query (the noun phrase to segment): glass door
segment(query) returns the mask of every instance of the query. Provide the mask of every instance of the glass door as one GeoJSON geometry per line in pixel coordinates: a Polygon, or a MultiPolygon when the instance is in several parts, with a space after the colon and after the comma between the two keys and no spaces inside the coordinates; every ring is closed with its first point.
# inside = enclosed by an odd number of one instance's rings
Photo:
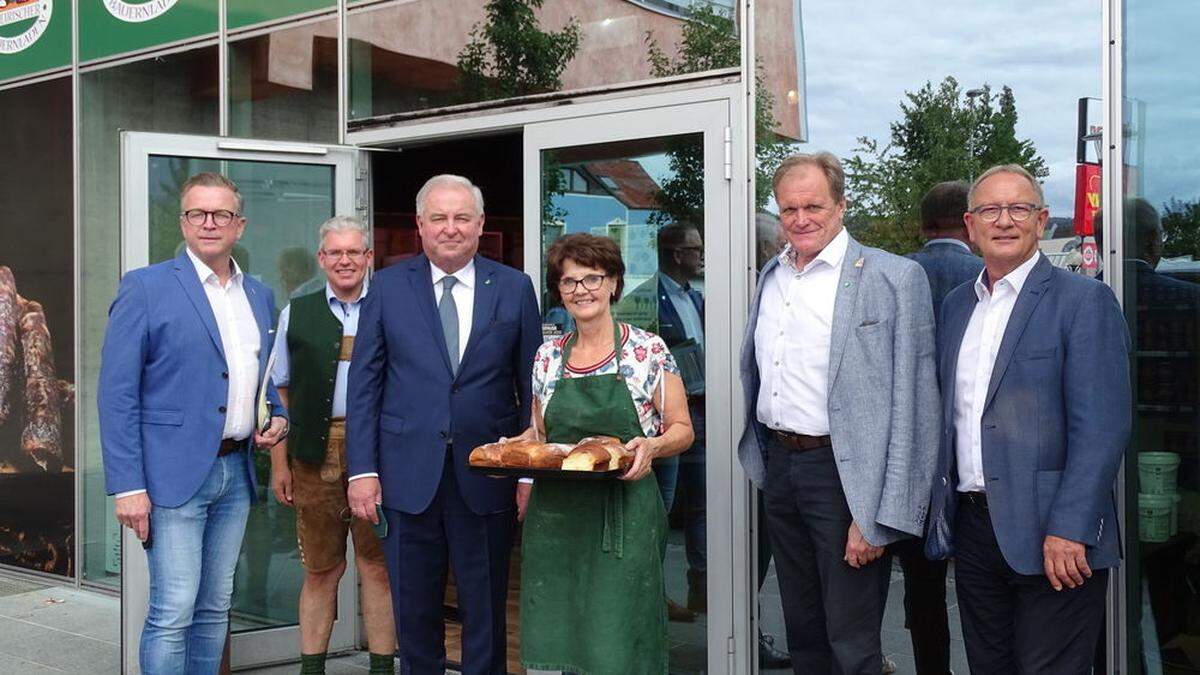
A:
{"type": "MultiPolygon", "coordinates": [[[[317,227],[334,214],[356,214],[355,152],[354,148],[195,136],[126,132],[122,134],[122,271],[126,271],[175,257],[183,244],[178,222],[179,188],[187,178],[201,171],[218,171],[235,181],[243,195],[247,231],[232,253],[244,272],[273,289],[278,313],[293,295],[308,292],[322,283],[314,258],[318,246],[317,227]]],[[[297,549],[294,511],[277,503],[270,489],[269,453],[255,452],[259,500],[252,507],[236,573],[231,624],[232,638],[231,665],[236,668],[296,659],[299,652],[298,601],[303,574],[297,549]]],[[[136,673],[139,639],[146,611],[148,587],[146,556],[139,542],[126,527],[121,530],[122,585],[122,642],[123,672],[136,673]]],[[[354,565],[349,563],[339,589],[338,610],[329,649],[330,653],[355,647],[357,616],[354,565]]]]}
{"type": "Polygon", "coordinates": [[[547,338],[573,329],[573,322],[562,306],[547,306],[544,254],[557,237],[579,232],[608,236],[619,242],[626,268],[623,293],[615,308],[618,319],[662,336],[681,367],[697,442],[681,456],[657,463],[654,470],[669,518],[669,537],[664,563],[669,623],[670,670],[674,673],[724,673],[734,671],[735,625],[748,623],[750,614],[733,603],[735,571],[748,565],[748,548],[734,533],[734,503],[744,480],[737,464],[733,431],[732,372],[736,344],[731,326],[731,281],[741,270],[734,261],[744,260],[746,236],[732,234],[731,157],[728,145],[731,101],[722,99],[534,123],[524,126],[525,266],[542,298],[543,325],[547,338]]]}

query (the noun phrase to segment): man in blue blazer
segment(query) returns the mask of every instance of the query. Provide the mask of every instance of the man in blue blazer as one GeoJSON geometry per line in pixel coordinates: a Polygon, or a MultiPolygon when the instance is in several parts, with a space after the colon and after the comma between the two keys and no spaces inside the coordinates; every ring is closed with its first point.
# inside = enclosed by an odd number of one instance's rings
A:
{"type": "Polygon", "coordinates": [[[523,273],[476,255],[484,222],[483,197],[469,179],[443,174],[429,179],[416,197],[417,225],[425,253],[378,272],[362,308],[350,369],[347,413],[348,500],[354,516],[374,520],[380,503],[391,533],[384,539],[401,653],[401,672],[421,675],[445,672],[443,609],[447,564],[453,567],[463,628],[462,673],[469,675],[501,675],[506,672],[506,601],[510,550],[516,521],[516,486],[514,480],[490,478],[468,472],[467,457],[474,447],[518,434],[530,424],[532,360],[541,342],[540,316],[532,283],[523,273]]]}
{"type": "MultiPolygon", "coordinates": [[[[935,320],[947,292],[968,280],[977,278],[983,267],[983,261],[971,252],[963,215],[967,211],[969,184],[963,181],[946,181],[933,186],[923,197],[920,204],[921,225],[920,232],[926,242],[920,250],[907,256],[922,267],[929,281],[935,320]]],[[[950,671],[950,637],[946,593],[947,560],[930,561],[924,554],[924,538],[902,540],[889,549],[900,561],[904,577],[905,626],[910,632],[917,675],[947,675],[950,671]]]]}
{"type": "Polygon", "coordinates": [[[286,416],[272,384],[268,386],[271,419],[268,429],[259,429],[256,403],[271,347],[274,306],[272,291],[242,272],[230,254],[245,230],[241,196],[235,184],[217,173],[200,173],[182,185],[180,225],[186,246],[175,259],[126,273],[112,306],[103,347],[98,396],[99,419],[107,492],[115,496],[117,520],[135,531],[147,550],[150,578],[149,610],[140,640],[140,668],[146,675],[218,672],[225,642],[235,569],[255,484],[250,441],[269,448],[286,434],[286,416]]]}
{"type": "Polygon", "coordinates": [[[973,184],[965,219],[971,239],[982,253],[986,268],[978,278],[953,290],[944,301],[939,339],[939,364],[944,420],[927,543],[930,558],[955,557],[956,590],[961,609],[965,646],[972,673],[1089,673],[1102,622],[1109,569],[1116,567],[1121,556],[1114,482],[1131,427],[1130,342],[1123,314],[1111,290],[1100,282],[1053,267],[1037,248],[1048,214],[1041,188],[1029,173],[1017,165],[1001,165],[984,172],[973,184]]]}

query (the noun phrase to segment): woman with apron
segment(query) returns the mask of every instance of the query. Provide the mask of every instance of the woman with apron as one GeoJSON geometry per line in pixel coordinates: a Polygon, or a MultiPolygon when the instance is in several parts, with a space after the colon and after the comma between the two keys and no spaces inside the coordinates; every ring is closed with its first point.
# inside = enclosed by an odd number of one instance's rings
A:
{"type": "Polygon", "coordinates": [[[583,675],[666,675],[668,659],[662,558],[667,524],[656,480],[648,478],[654,458],[673,456],[690,446],[693,437],[683,384],[666,344],[657,336],[613,319],[610,308],[623,287],[624,264],[614,240],[587,234],[573,234],[560,238],[548,252],[548,282],[551,296],[559,298],[576,323],[577,330],[542,346],[533,364],[534,424],[525,434],[558,443],[573,443],[592,435],[617,436],[636,457],[623,476],[599,480],[537,479],[524,510],[521,607],[521,662],[530,669],[569,671],[583,675]]]}

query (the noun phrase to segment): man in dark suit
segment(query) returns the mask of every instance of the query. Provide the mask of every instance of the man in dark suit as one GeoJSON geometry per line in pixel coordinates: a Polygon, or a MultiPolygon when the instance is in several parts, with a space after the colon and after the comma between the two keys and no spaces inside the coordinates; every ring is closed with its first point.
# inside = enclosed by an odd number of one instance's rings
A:
{"type": "MultiPolygon", "coordinates": [[[[889,548],[899,558],[904,575],[904,596],[905,624],[910,632],[917,675],[945,675],[950,672],[950,640],[946,599],[947,560],[930,561],[924,554],[924,538],[902,540],[889,548]]],[[[983,267],[983,261],[971,252],[963,215],[967,210],[968,184],[962,181],[948,181],[937,184],[924,195],[920,204],[922,237],[927,241],[921,250],[908,256],[924,268],[930,285],[935,319],[943,299],[950,290],[968,280],[977,278],[983,267]]]]}
{"type": "Polygon", "coordinates": [[[983,254],[985,270],[978,279],[951,290],[943,304],[938,350],[944,422],[926,545],[931,558],[955,557],[956,590],[961,610],[966,651],[972,673],[1088,673],[1103,618],[1109,570],[1119,565],[1120,549],[1114,482],[1131,428],[1130,342],[1123,314],[1111,290],[1101,282],[1054,267],[1036,247],[1049,216],[1040,186],[1024,168],[1005,164],[985,171],[972,186],[966,222],[971,239],[983,254]]]}
{"type": "Polygon", "coordinates": [[[467,458],[473,447],[522,432],[530,423],[532,359],[541,342],[539,311],[531,280],[520,272],[476,255],[484,222],[482,194],[468,179],[443,174],[430,179],[416,196],[416,219],[424,253],[376,273],[361,312],[349,376],[347,419],[348,500],[353,516],[376,521],[376,506],[381,503],[391,533],[383,540],[400,642],[401,672],[422,675],[445,672],[444,631],[442,609],[448,565],[453,568],[463,626],[462,673],[472,675],[506,673],[506,603],[509,557],[516,520],[516,482],[468,473],[467,458]]]}

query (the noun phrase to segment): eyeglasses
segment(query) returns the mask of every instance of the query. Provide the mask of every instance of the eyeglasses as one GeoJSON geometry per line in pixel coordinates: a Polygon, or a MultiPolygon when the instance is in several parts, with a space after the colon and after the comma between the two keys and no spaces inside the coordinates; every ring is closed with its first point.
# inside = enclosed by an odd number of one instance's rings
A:
{"type": "Polygon", "coordinates": [[[675,251],[686,252],[703,252],[703,246],[697,245],[693,246],[678,246],[671,249],[675,251]]]}
{"type": "Polygon", "coordinates": [[[344,257],[354,262],[360,262],[368,251],[361,249],[337,250],[328,250],[322,249],[321,252],[324,256],[331,258],[336,261],[340,261],[344,257]]]}
{"type": "Polygon", "coordinates": [[[1035,204],[1027,203],[1018,203],[1007,205],[987,205],[976,207],[970,211],[986,223],[994,223],[998,221],[1002,212],[1006,210],[1013,222],[1023,222],[1029,219],[1034,212],[1039,211],[1044,207],[1035,204]]]}
{"type": "Polygon", "coordinates": [[[590,274],[580,279],[575,279],[567,277],[562,277],[558,284],[559,289],[562,294],[574,293],[580,284],[585,290],[592,291],[599,290],[607,275],[590,274]]]}
{"type": "Polygon", "coordinates": [[[236,219],[241,217],[240,213],[222,209],[213,211],[208,211],[200,209],[190,209],[180,214],[181,218],[194,227],[203,227],[210,217],[215,227],[221,228],[229,226],[236,219]]]}

